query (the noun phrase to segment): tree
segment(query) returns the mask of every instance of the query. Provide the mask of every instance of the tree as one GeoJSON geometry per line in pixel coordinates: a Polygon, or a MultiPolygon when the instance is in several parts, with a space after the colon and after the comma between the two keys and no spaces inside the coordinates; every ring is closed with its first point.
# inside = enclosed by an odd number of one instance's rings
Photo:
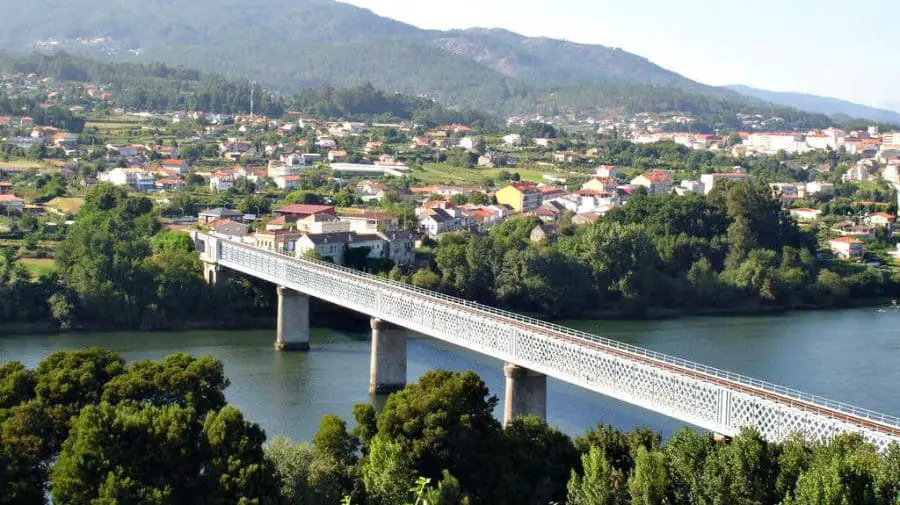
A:
{"type": "Polygon", "coordinates": [[[104,385],[102,400],[115,404],[129,401],[152,404],[162,406],[174,404],[194,410],[201,417],[212,411],[217,411],[226,406],[224,391],[231,382],[225,377],[223,364],[217,359],[208,356],[197,358],[181,353],[168,355],[161,363],[147,360],[134,362],[128,366],[124,373],[117,375],[104,385]]]}
{"type": "Polygon", "coordinates": [[[667,477],[663,454],[659,451],[648,451],[643,447],[639,447],[635,456],[635,466],[633,474],[628,483],[632,505],[663,505],[667,488],[667,477]]]}
{"type": "Polygon", "coordinates": [[[875,482],[878,469],[878,455],[871,444],[866,444],[860,435],[855,433],[838,435],[829,444],[816,447],[813,452],[812,461],[808,469],[799,475],[792,503],[796,505],[818,505],[863,504],[875,503],[875,482]]]}
{"type": "Polygon", "coordinates": [[[399,443],[390,441],[380,436],[376,436],[371,441],[368,455],[363,463],[362,476],[368,498],[376,505],[392,505],[402,503],[415,481],[416,475],[403,454],[403,448],[399,443]]]}
{"type": "Polygon", "coordinates": [[[701,434],[690,428],[683,428],[667,441],[663,450],[669,482],[669,502],[675,504],[694,504],[701,503],[702,483],[701,479],[705,462],[708,457],[715,449],[715,444],[711,434],[701,434]]]}
{"type": "Polygon", "coordinates": [[[309,504],[312,493],[309,482],[310,468],[315,458],[312,447],[306,443],[295,444],[285,437],[276,437],[264,447],[266,458],[274,467],[276,476],[280,481],[281,495],[286,502],[293,505],[304,505],[309,504]]]}
{"type": "Polygon", "coordinates": [[[494,451],[500,449],[501,437],[500,425],[492,414],[498,398],[490,395],[485,383],[472,372],[431,371],[423,375],[417,382],[390,396],[384,409],[378,417],[378,434],[390,441],[400,444],[409,464],[420,475],[430,478],[438,478],[445,469],[458,478],[463,488],[469,490],[476,501],[485,500],[496,490],[491,483],[497,469],[494,451]]]}
{"type": "Polygon", "coordinates": [[[514,419],[504,430],[504,452],[506,456],[506,469],[504,473],[507,477],[504,494],[508,503],[541,505],[549,503],[560,503],[565,499],[566,491],[565,485],[569,470],[579,463],[578,453],[569,437],[536,417],[528,416],[514,419]]]}
{"type": "Polygon", "coordinates": [[[588,453],[582,455],[581,461],[584,474],[579,474],[573,469],[567,487],[566,505],[614,505],[619,503],[617,495],[620,492],[618,488],[622,477],[618,471],[614,470],[608,460],[604,457],[602,449],[595,447],[591,447],[588,453]]]}

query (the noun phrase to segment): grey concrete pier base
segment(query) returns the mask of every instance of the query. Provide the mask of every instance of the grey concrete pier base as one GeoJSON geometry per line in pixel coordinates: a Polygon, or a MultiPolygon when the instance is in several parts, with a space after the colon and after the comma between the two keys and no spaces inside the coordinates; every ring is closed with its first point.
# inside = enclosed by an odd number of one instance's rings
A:
{"type": "Polygon", "coordinates": [[[225,282],[225,277],[223,269],[217,264],[203,261],[203,272],[204,280],[210,285],[217,286],[225,282]]]}
{"type": "Polygon", "coordinates": [[[372,331],[369,394],[390,394],[406,387],[407,363],[406,340],[406,329],[373,317],[370,324],[372,331]]]}
{"type": "Polygon", "coordinates": [[[504,367],[505,382],[504,427],[518,417],[532,415],[546,421],[546,375],[528,369],[508,362],[504,367]]]}
{"type": "Polygon", "coordinates": [[[279,285],[277,289],[278,298],[277,305],[277,324],[275,348],[278,351],[309,351],[309,296],[279,285]]]}

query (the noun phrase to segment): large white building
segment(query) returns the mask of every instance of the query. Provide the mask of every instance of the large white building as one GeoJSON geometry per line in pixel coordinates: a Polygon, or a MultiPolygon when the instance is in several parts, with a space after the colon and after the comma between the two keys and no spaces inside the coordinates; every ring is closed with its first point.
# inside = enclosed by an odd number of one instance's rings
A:
{"type": "Polygon", "coordinates": [[[793,133],[779,133],[751,133],[743,144],[754,149],[759,152],[767,154],[774,154],[780,151],[784,151],[788,153],[802,153],[811,150],[810,146],[807,144],[802,135],[793,133]]]}
{"type": "Polygon", "coordinates": [[[703,185],[704,194],[709,194],[717,183],[728,180],[731,181],[742,181],[750,179],[747,173],[741,172],[733,172],[729,173],[723,173],[701,174],[700,181],[703,185]]]}
{"type": "Polygon", "coordinates": [[[118,186],[128,186],[137,191],[144,192],[149,192],[155,190],[155,181],[153,176],[145,170],[137,168],[116,168],[99,174],[98,179],[102,182],[106,182],[118,186]]]}

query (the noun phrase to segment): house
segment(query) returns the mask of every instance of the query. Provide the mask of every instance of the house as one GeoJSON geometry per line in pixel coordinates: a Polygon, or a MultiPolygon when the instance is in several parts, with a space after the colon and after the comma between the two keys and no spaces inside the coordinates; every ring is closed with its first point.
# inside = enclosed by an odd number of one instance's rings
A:
{"type": "Polygon", "coordinates": [[[892,225],[895,219],[895,216],[891,214],[883,212],[875,212],[865,217],[865,223],[871,226],[884,227],[888,227],[892,225]]]}
{"type": "Polygon", "coordinates": [[[4,194],[8,194],[12,192],[12,182],[8,181],[0,181],[0,195],[4,194]]]}
{"type": "Polygon", "coordinates": [[[183,190],[185,186],[185,182],[183,179],[170,177],[166,177],[155,180],[155,186],[157,189],[170,191],[177,190],[183,190]]]}
{"type": "Polygon", "coordinates": [[[581,189],[600,192],[610,192],[615,191],[617,185],[615,180],[610,178],[595,177],[582,184],[581,189]]]}
{"type": "Polygon", "coordinates": [[[595,173],[596,177],[602,178],[606,178],[610,179],[615,180],[618,174],[615,165],[602,165],[596,168],[595,173]]]}
{"type": "Polygon", "coordinates": [[[346,151],[340,150],[333,150],[328,152],[328,158],[329,162],[345,162],[348,155],[346,151]]]}
{"type": "Polygon", "coordinates": [[[843,259],[860,258],[865,255],[864,242],[853,237],[841,237],[830,240],[830,247],[833,254],[838,257],[843,259]]]}
{"type": "Polygon", "coordinates": [[[534,138],[533,140],[534,144],[540,147],[548,148],[552,146],[555,141],[554,139],[548,138],[534,138]]]}
{"type": "Polygon", "coordinates": [[[344,209],[338,217],[341,222],[348,224],[350,230],[359,233],[371,233],[381,231],[394,231],[399,229],[399,218],[392,214],[377,211],[361,209],[344,209]]]}
{"type": "Polygon", "coordinates": [[[256,246],[261,248],[292,252],[295,251],[296,243],[303,235],[293,230],[267,230],[255,233],[251,236],[256,246]]]}
{"type": "Polygon", "coordinates": [[[335,210],[334,206],[305,204],[294,204],[279,208],[274,211],[275,216],[278,217],[282,216],[295,218],[295,220],[302,219],[312,215],[321,213],[335,215],[335,210]]]}
{"type": "Polygon", "coordinates": [[[233,187],[235,182],[235,175],[231,172],[220,171],[213,173],[209,180],[209,186],[211,191],[216,192],[222,192],[227,191],[233,187]]]}
{"type": "Polygon", "coordinates": [[[795,218],[801,221],[812,221],[817,220],[821,213],[821,210],[809,208],[798,208],[794,209],[790,209],[790,215],[795,218]]]}
{"type": "Polygon", "coordinates": [[[704,193],[709,194],[713,189],[717,183],[724,181],[745,181],[749,179],[748,173],[743,172],[733,172],[729,173],[722,173],[702,174],[699,179],[704,186],[704,193]]]}
{"type": "Polygon", "coordinates": [[[153,176],[148,172],[139,168],[116,168],[105,172],[100,173],[98,177],[101,182],[108,182],[117,186],[128,186],[137,191],[142,192],[149,192],[155,190],[155,181],[153,176]]]}
{"type": "Polygon", "coordinates": [[[217,234],[225,236],[232,239],[249,236],[249,225],[226,219],[224,220],[216,221],[210,224],[210,229],[217,234]]]}
{"type": "Polygon", "coordinates": [[[465,208],[458,207],[448,202],[442,201],[433,201],[416,210],[420,228],[431,238],[435,238],[445,233],[468,230],[476,226],[477,222],[473,214],[465,208]]]}
{"type": "Polygon", "coordinates": [[[521,135],[517,133],[512,133],[504,136],[503,139],[504,144],[510,146],[519,146],[523,144],[523,139],[521,135]]]}
{"type": "Polygon", "coordinates": [[[0,207],[4,207],[8,211],[15,211],[21,213],[24,209],[24,201],[21,199],[11,194],[0,194],[0,207]]]}
{"type": "Polygon", "coordinates": [[[655,170],[645,174],[643,174],[631,180],[630,184],[635,187],[639,186],[647,189],[648,194],[655,195],[662,195],[667,194],[671,191],[673,183],[672,176],[669,171],[659,170],[655,170]]]}
{"type": "Polygon", "coordinates": [[[534,227],[530,234],[530,241],[533,243],[550,242],[557,236],[557,229],[554,225],[548,224],[540,224],[534,227]]]}
{"type": "Polygon", "coordinates": [[[190,169],[190,166],[186,160],[180,159],[166,159],[162,160],[160,164],[162,168],[169,170],[174,170],[180,174],[185,172],[190,169]]]}
{"type": "MultiPolygon", "coordinates": [[[[679,187],[683,193],[688,193],[703,194],[705,191],[703,183],[695,180],[682,180],[679,187]]],[[[677,193],[680,189],[675,188],[677,193]]]]}
{"type": "Polygon", "coordinates": [[[301,178],[299,175],[291,174],[285,175],[277,175],[273,177],[273,181],[278,188],[283,190],[290,191],[300,187],[301,183],[301,178]]]}
{"type": "Polygon", "coordinates": [[[471,152],[476,152],[479,142],[477,138],[469,136],[462,138],[459,142],[458,146],[471,152]]]}
{"type": "Polygon", "coordinates": [[[364,153],[369,154],[380,152],[383,150],[383,142],[377,141],[370,141],[366,143],[364,149],[364,153]]]}
{"type": "Polygon", "coordinates": [[[210,224],[217,221],[226,220],[241,222],[243,218],[243,214],[237,211],[225,208],[219,207],[218,208],[210,209],[203,211],[198,214],[198,224],[210,224]]]}
{"type": "Polygon", "coordinates": [[[496,192],[495,196],[499,204],[508,205],[518,212],[524,212],[536,209],[542,203],[542,195],[535,184],[518,182],[512,183],[496,192]]]}
{"type": "Polygon", "coordinates": [[[562,163],[574,163],[580,160],[580,156],[577,152],[571,151],[561,151],[554,153],[554,161],[562,163]]]}
{"type": "Polygon", "coordinates": [[[810,196],[814,195],[818,193],[827,194],[832,194],[834,191],[834,183],[814,181],[806,183],[806,193],[810,196]]]}

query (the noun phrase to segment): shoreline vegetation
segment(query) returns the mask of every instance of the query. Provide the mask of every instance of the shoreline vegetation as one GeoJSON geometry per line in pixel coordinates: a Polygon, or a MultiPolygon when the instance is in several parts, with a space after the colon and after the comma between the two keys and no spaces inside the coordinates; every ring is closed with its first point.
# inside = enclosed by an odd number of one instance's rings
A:
{"type": "MultiPolygon", "coordinates": [[[[886,304],[900,296],[900,274],[895,268],[834,259],[819,243],[813,232],[802,229],[782,212],[765,186],[746,183],[719,184],[708,196],[637,196],[592,225],[576,226],[564,217],[555,239],[534,241],[530,236],[540,220],[533,217],[511,218],[483,233],[454,233],[429,244],[417,267],[402,269],[384,261],[368,261],[367,250],[352,255],[363,259],[350,266],[385,278],[542,319],[655,319],[697,315],[722,316],[782,313],[788,311],[886,304]]],[[[73,224],[60,237],[53,251],[54,263],[35,275],[11,247],[0,247],[0,328],[71,330],[154,330],[262,327],[274,326],[275,288],[269,283],[235,273],[215,287],[204,282],[200,260],[188,234],[164,230],[152,200],[106,184],[89,189],[73,224]]],[[[328,324],[354,320],[345,311],[328,324]]],[[[341,310],[322,302],[318,314],[341,310]]]]}
{"type": "Polygon", "coordinates": [[[859,433],[842,433],[824,442],[809,441],[794,433],[781,442],[766,441],[758,431],[744,428],[733,439],[717,441],[713,435],[685,427],[665,441],[659,432],[640,427],[624,432],[602,423],[574,438],[534,416],[519,417],[504,427],[493,415],[500,401],[475,372],[430,371],[389,397],[380,412],[371,403],[355,404],[350,421],[325,413],[311,441],[299,443],[268,433],[226,401],[225,390],[231,385],[220,360],[174,353],[163,359],[126,362],[119,354],[99,348],[52,353],[31,369],[16,361],[0,363],[0,478],[4,485],[0,505],[43,505],[49,495],[55,503],[233,503],[267,505],[395,505],[412,502],[439,505],[542,505],[553,502],[568,505],[715,505],[720,504],[793,505],[842,504],[893,505],[900,496],[900,445],[894,444],[880,452],[859,433]]]}

